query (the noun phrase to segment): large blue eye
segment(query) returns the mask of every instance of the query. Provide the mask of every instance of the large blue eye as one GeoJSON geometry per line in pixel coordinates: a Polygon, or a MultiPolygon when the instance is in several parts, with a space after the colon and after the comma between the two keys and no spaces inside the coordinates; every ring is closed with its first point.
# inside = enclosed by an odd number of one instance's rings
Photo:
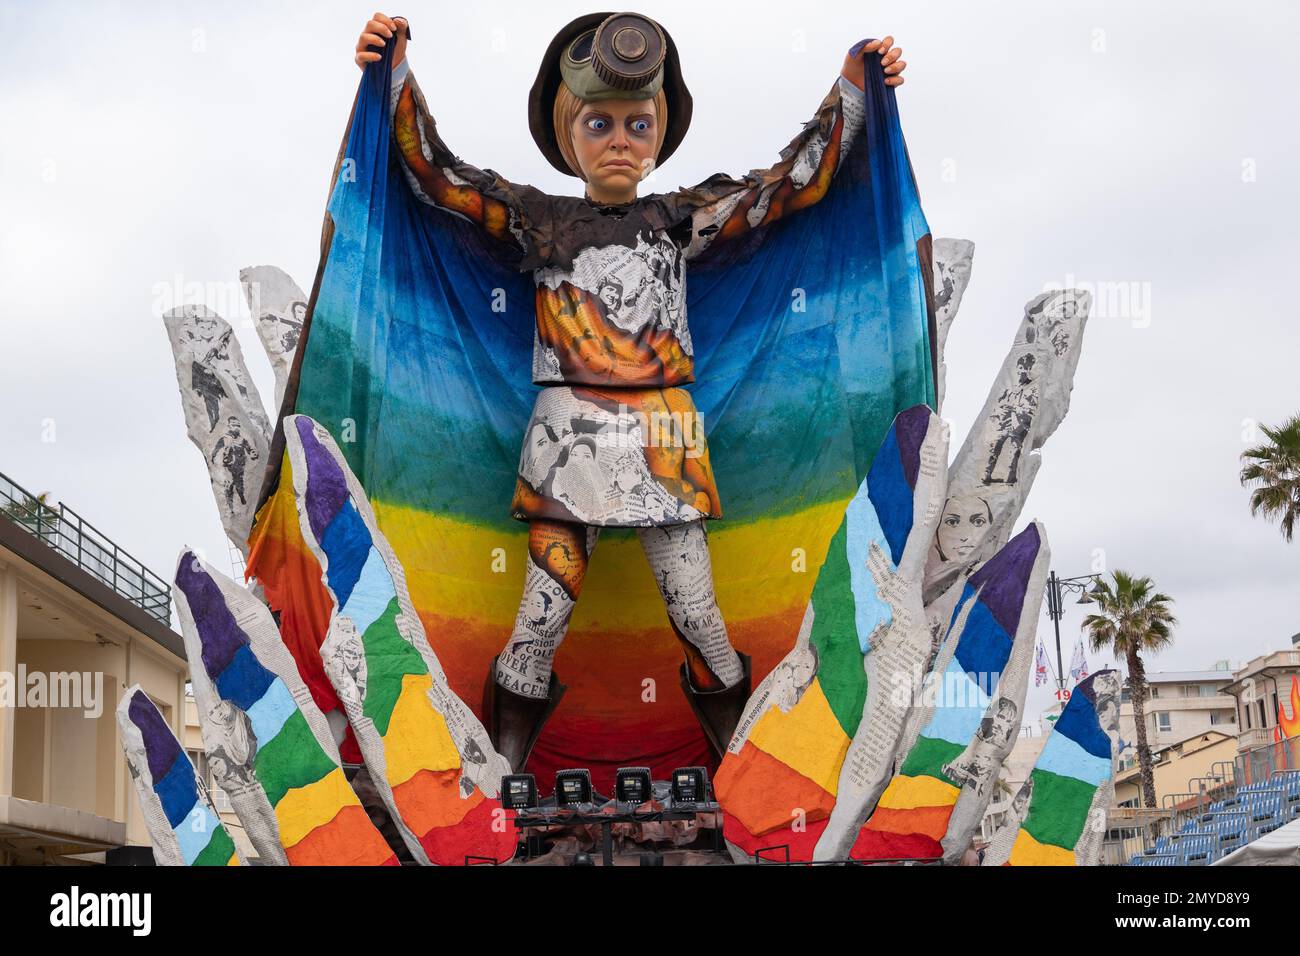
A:
{"type": "Polygon", "coordinates": [[[592,117],[586,122],[589,129],[595,132],[600,132],[604,130],[604,126],[607,122],[604,118],[598,117],[592,117]]]}
{"type": "Polygon", "coordinates": [[[650,124],[648,120],[640,119],[634,121],[632,127],[634,132],[643,133],[647,132],[650,128],[650,124]]]}

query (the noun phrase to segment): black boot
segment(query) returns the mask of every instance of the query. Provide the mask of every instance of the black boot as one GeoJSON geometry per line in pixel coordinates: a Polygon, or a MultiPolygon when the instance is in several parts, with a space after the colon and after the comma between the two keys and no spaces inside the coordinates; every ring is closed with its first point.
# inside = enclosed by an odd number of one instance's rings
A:
{"type": "Polygon", "coordinates": [[[683,663],[680,668],[680,680],[682,688],[716,759],[720,761],[725,753],[751,694],[752,670],[750,656],[738,652],[742,667],[742,677],[735,685],[718,691],[704,692],[696,690],[690,683],[687,665],[683,663]]]}
{"type": "Polygon", "coordinates": [[[522,773],[529,756],[544,726],[567,689],[552,671],[546,699],[537,699],[515,693],[501,686],[495,679],[495,658],[490,666],[484,693],[484,716],[491,741],[496,750],[506,758],[514,773],[522,773]]]}

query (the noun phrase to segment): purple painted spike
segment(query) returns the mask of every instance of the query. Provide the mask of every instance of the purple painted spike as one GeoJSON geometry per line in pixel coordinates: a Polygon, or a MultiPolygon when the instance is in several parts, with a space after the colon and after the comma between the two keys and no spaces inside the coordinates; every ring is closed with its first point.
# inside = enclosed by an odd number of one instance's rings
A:
{"type": "Polygon", "coordinates": [[[166,724],[156,707],[142,690],[136,690],[129,706],[129,714],[133,723],[140,729],[152,779],[155,783],[163,778],[170,770],[180,752],[180,746],[171,730],[166,724]]]}
{"type": "Polygon", "coordinates": [[[1009,635],[1015,637],[1030,575],[1041,546],[1041,541],[1036,524],[1031,524],[1023,531],[1014,537],[969,579],[968,584],[979,593],[979,598],[989,609],[993,616],[1009,635]]]}
{"type": "Polygon", "coordinates": [[[918,481],[920,448],[926,436],[931,416],[931,410],[927,405],[921,404],[904,410],[897,415],[895,421],[895,428],[905,480],[910,488],[915,489],[918,481]]]}
{"type": "Polygon", "coordinates": [[[176,584],[186,597],[202,649],[202,663],[210,679],[214,681],[222,674],[239,648],[249,644],[249,640],[235,620],[218,585],[202,568],[196,556],[187,551],[182,557],[176,573],[176,584]]]}
{"type": "Polygon", "coordinates": [[[312,532],[318,541],[323,537],[325,530],[349,499],[349,494],[344,474],[330,454],[315,436],[312,419],[300,415],[295,421],[307,464],[307,492],[305,496],[305,503],[312,532]]]}

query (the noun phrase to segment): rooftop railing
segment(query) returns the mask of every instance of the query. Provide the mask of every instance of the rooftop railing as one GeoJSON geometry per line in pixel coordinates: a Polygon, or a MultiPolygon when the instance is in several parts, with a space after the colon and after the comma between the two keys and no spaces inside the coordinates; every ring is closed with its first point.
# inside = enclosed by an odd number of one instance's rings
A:
{"type": "Polygon", "coordinates": [[[0,517],[22,528],[109,587],[119,595],[165,624],[170,625],[170,589],[163,580],[74,511],[63,504],[53,507],[0,473],[0,517]]]}

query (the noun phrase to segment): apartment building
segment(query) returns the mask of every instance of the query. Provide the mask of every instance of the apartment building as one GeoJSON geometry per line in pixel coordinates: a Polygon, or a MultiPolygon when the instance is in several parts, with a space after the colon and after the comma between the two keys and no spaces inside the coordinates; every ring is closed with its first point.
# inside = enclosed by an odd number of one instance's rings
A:
{"type": "Polygon", "coordinates": [[[1223,689],[1232,698],[1239,726],[1238,750],[1243,754],[1272,744],[1280,738],[1300,736],[1297,726],[1300,722],[1300,700],[1295,699],[1300,692],[1300,633],[1292,637],[1292,648],[1273,652],[1253,659],[1235,672],[1232,681],[1223,689]]]}
{"type": "MultiPolygon", "coordinates": [[[[1149,696],[1145,703],[1147,742],[1152,751],[1176,745],[1210,731],[1233,737],[1238,733],[1237,702],[1225,689],[1233,683],[1234,675],[1227,661],[1220,661],[1210,670],[1157,672],[1147,674],[1149,696]]],[[[1125,746],[1120,755],[1120,768],[1128,768],[1136,763],[1136,723],[1129,689],[1126,682],[1123,692],[1120,719],[1120,739],[1125,746]]]]}
{"type": "Polygon", "coordinates": [[[170,592],[165,582],[69,507],[54,508],[0,474],[0,864],[65,864],[104,862],[108,853],[129,844],[144,846],[149,842],[118,737],[114,708],[125,688],[139,683],[180,737],[183,731],[187,668],[181,637],[170,628],[170,592]]]}

